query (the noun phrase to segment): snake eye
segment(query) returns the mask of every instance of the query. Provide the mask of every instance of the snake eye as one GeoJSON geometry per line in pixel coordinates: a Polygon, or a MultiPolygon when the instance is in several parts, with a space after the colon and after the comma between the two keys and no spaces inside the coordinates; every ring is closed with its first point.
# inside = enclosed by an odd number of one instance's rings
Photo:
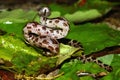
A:
{"type": "Polygon", "coordinates": [[[39,14],[41,16],[46,17],[50,16],[51,12],[50,14],[50,9],[48,7],[44,7],[40,9],[39,14]]]}

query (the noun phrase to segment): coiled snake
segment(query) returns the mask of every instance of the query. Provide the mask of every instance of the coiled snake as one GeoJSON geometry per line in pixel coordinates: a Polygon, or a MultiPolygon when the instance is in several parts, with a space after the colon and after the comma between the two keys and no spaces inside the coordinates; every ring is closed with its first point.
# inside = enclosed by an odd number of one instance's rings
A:
{"type": "MultiPolygon", "coordinates": [[[[67,20],[63,18],[59,17],[55,18],[46,18],[50,15],[50,11],[49,8],[45,7],[41,9],[39,14],[41,17],[40,16],[41,21],[40,19],[40,24],[36,22],[32,22],[28,23],[27,24],[24,28],[23,30],[25,39],[27,40],[30,45],[36,46],[42,48],[48,49],[50,51],[46,51],[45,55],[50,56],[57,55],[57,54],[59,51],[59,43],[58,39],[64,38],[68,33],[69,31],[69,25],[67,20]]],[[[96,63],[107,70],[110,71],[112,70],[111,66],[106,65],[102,63],[98,60],[95,59],[91,57],[87,57],[83,55],[84,56],[82,56],[78,58],[84,62],[88,62],[87,61],[91,62],[95,62],[96,63]]],[[[72,41],[67,41],[68,43],[69,44],[75,47],[80,47],[81,49],[81,47],[80,43],[74,40],[70,40],[72,41]]]]}
{"type": "Polygon", "coordinates": [[[59,51],[59,42],[56,40],[59,39],[63,38],[68,34],[69,28],[69,26],[68,21],[63,18],[57,17],[59,18],[47,18],[48,15],[49,17],[48,13],[49,15],[49,10],[46,6],[45,8],[41,8],[43,9],[39,12],[41,12],[40,16],[41,14],[41,18],[40,22],[41,22],[40,24],[36,22],[32,22],[27,24],[25,28],[23,29],[24,33],[24,36],[27,41],[32,45],[36,45],[34,46],[45,48],[51,51],[51,53],[47,52],[46,51],[46,55],[56,55],[59,51]]]}

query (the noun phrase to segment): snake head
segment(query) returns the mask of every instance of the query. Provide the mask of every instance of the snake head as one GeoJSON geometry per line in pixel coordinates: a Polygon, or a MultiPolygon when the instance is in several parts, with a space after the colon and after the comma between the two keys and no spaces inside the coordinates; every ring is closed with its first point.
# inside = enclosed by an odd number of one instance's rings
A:
{"type": "Polygon", "coordinates": [[[51,13],[49,8],[47,7],[42,7],[39,12],[39,15],[43,17],[47,17],[50,16],[51,13]]]}

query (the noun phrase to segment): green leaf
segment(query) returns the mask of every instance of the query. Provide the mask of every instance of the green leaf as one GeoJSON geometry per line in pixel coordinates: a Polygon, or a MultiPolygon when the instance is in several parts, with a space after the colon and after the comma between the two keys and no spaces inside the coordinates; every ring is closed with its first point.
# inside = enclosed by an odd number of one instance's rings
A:
{"type": "Polygon", "coordinates": [[[69,6],[68,5],[64,5],[54,4],[54,3],[50,5],[49,6],[52,12],[53,11],[58,11],[62,14],[60,15],[63,15],[67,13],[72,13],[78,9],[73,5],[69,6]]]}
{"type": "Polygon", "coordinates": [[[5,11],[0,13],[0,29],[1,29],[7,32],[7,33],[11,33],[18,36],[23,37],[22,34],[23,36],[23,29],[22,31],[23,27],[27,24],[27,22],[33,21],[33,20],[37,13],[36,11],[24,11],[21,9],[15,9],[17,10],[9,11],[5,11]]]}
{"type": "Polygon", "coordinates": [[[89,9],[91,10],[81,11],[76,11],[75,13],[71,14],[68,13],[64,15],[65,18],[72,22],[82,22],[91,20],[102,16],[102,15],[98,10],[94,9],[89,9]],[[93,13],[95,14],[92,14],[93,13]]]}
{"type": "MultiPolygon", "coordinates": [[[[41,66],[37,66],[41,63],[40,62],[36,62],[38,63],[34,65],[35,64],[31,64],[34,66],[36,65],[35,69],[34,67],[35,70],[33,70],[33,67],[30,67],[31,62],[35,62],[38,61],[39,57],[41,58],[42,57],[39,53],[38,55],[38,52],[31,47],[29,46],[28,48],[27,45],[22,40],[16,37],[12,36],[4,35],[6,36],[0,36],[0,46],[1,44],[0,49],[0,56],[1,54],[0,59],[6,60],[4,61],[8,61],[12,64],[11,68],[12,66],[13,70],[17,71],[18,73],[22,73],[20,72],[25,71],[27,75],[28,74],[31,74],[36,72],[40,67],[41,66]]],[[[41,61],[46,59],[44,58],[43,57],[41,61]]],[[[6,65],[5,67],[7,67],[6,65]]],[[[9,70],[9,67],[8,68],[9,70]]]]}
{"type": "Polygon", "coordinates": [[[120,64],[119,66],[120,60],[119,61],[120,57],[120,56],[116,55],[115,54],[111,65],[113,68],[113,72],[112,72],[108,75],[102,78],[101,80],[120,80],[120,64]]]}
{"type": "Polygon", "coordinates": [[[113,61],[114,55],[113,54],[109,55],[103,56],[99,58],[97,58],[105,64],[110,65],[111,65],[112,61],[113,61]]]}
{"type": "Polygon", "coordinates": [[[0,13],[0,23],[3,23],[7,21],[14,22],[19,22],[17,23],[22,22],[32,21],[37,13],[36,11],[24,11],[21,9],[15,9],[17,10],[9,11],[5,11],[0,13]]]}
{"type": "MultiPolygon", "coordinates": [[[[10,50],[8,51],[4,51],[6,54],[5,55],[7,54],[8,54],[11,56],[13,56],[15,51],[15,53],[19,52],[23,52],[26,53],[30,55],[36,56],[40,55],[31,47],[26,47],[28,46],[24,44],[26,43],[20,39],[13,36],[10,36],[6,35],[4,36],[0,36],[0,46],[1,44],[0,49],[2,50],[6,49],[4,50],[10,50]],[[9,53],[9,52],[10,52],[11,53],[9,53]]],[[[7,59],[8,61],[11,60],[11,57],[7,59]]],[[[0,56],[1,58],[5,58],[3,57],[4,55],[3,55],[0,56]]],[[[10,56],[5,56],[7,57],[8,57],[10,56]]],[[[2,52],[2,51],[1,51],[1,52],[2,52]]]]}
{"type": "MultiPolygon", "coordinates": [[[[40,70],[41,71],[47,71],[61,64],[62,62],[71,57],[72,54],[78,50],[78,48],[75,48],[67,45],[61,44],[60,45],[60,53],[58,55],[51,57],[47,57],[42,55],[42,51],[41,49],[37,50],[31,46],[26,45],[24,41],[22,39],[12,35],[13,36],[9,35],[3,35],[5,36],[0,36],[0,59],[4,59],[2,60],[7,61],[12,64],[11,66],[13,70],[14,70],[18,73],[23,73],[21,72],[25,71],[25,75],[27,75],[38,74],[40,70]]],[[[3,67],[7,67],[9,70],[9,67],[5,66],[3,67]]],[[[1,64],[0,67],[1,69],[1,64]]]]}
{"type": "Polygon", "coordinates": [[[81,61],[74,59],[76,60],[71,60],[70,62],[63,64],[61,69],[59,70],[62,72],[64,72],[64,75],[59,77],[60,78],[55,79],[57,80],[89,80],[87,79],[93,80],[92,77],[84,76],[86,77],[80,77],[80,79],[79,78],[76,73],[79,71],[82,72],[89,72],[95,74],[100,72],[105,71],[104,69],[100,68],[97,64],[93,63],[87,63],[83,64],[81,61]]]}
{"type": "Polygon", "coordinates": [[[19,38],[23,38],[23,28],[26,24],[26,22],[21,22],[19,23],[15,22],[11,22],[11,24],[1,23],[0,24],[0,29],[1,29],[9,34],[11,34],[21,37],[19,38]]]}
{"type": "Polygon", "coordinates": [[[85,52],[85,54],[89,54],[93,52],[99,51],[107,47],[119,45],[120,43],[120,35],[119,37],[120,33],[120,32],[116,30],[114,30],[108,27],[109,26],[104,23],[95,24],[89,23],[88,23],[86,24],[80,25],[74,26],[76,25],[71,24],[71,28],[69,33],[67,37],[68,38],[72,39],[77,40],[83,45],[85,52]]]}
{"type": "MultiPolygon", "coordinates": [[[[60,50],[60,54],[58,54],[58,59],[56,63],[58,66],[60,64],[65,60],[69,58],[71,58],[71,57],[75,51],[79,50],[79,48],[72,47],[68,45],[65,45],[61,44],[60,46],[61,52],[60,50]]],[[[80,50],[82,51],[79,51],[80,56],[81,54],[81,53],[84,51],[80,50]]]]}
{"type": "Polygon", "coordinates": [[[83,6],[80,6],[79,3],[81,0],[79,1],[73,5],[67,6],[69,5],[64,5],[60,4],[62,5],[56,4],[52,4],[48,6],[51,8],[53,16],[50,17],[55,17],[57,14],[57,18],[59,16],[63,16],[68,20],[72,22],[82,22],[87,21],[98,18],[99,17],[101,17],[110,11],[113,6],[114,5],[118,5],[115,3],[111,3],[105,0],[94,0],[90,1],[92,0],[87,0],[83,6]]]}

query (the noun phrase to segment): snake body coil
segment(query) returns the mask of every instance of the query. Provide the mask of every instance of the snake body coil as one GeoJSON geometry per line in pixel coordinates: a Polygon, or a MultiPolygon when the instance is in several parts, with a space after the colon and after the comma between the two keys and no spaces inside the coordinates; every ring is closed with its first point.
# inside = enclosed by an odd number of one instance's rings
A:
{"type": "Polygon", "coordinates": [[[24,28],[23,30],[25,39],[32,45],[35,46],[48,49],[48,51],[49,49],[51,53],[45,53],[48,55],[56,55],[59,51],[59,42],[56,40],[59,39],[63,38],[68,34],[69,28],[69,26],[68,21],[63,18],[59,17],[55,18],[47,18],[49,10],[46,10],[49,8],[43,8],[41,11],[41,19],[40,23],[41,22],[40,24],[36,22],[27,23],[27,24],[24,28]]]}

